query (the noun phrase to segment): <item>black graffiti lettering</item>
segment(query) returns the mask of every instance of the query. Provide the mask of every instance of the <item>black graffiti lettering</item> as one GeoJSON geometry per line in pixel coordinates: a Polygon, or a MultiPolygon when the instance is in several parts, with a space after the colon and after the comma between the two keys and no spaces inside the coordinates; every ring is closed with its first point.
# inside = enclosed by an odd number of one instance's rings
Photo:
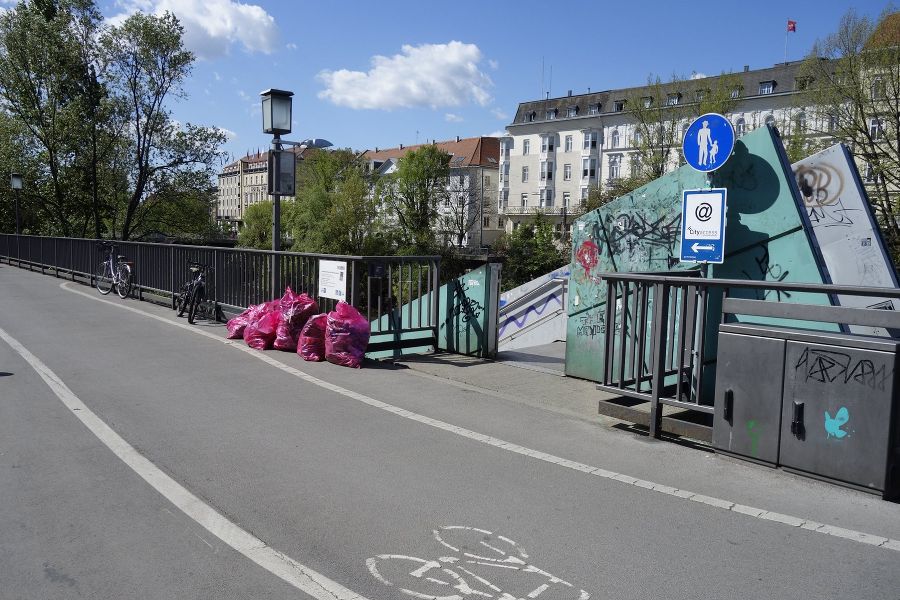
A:
{"type": "Polygon", "coordinates": [[[650,221],[640,214],[621,214],[610,219],[610,245],[615,254],[627,251],[631,253],[640,246],[646,246],[664,248],[670,254],[674,253],[677,238],[680,233],[680,215],[659,216],[656,220],[650,221]]]}
{"type": "Polygon", "coordinates": [[[861,359],[855,362],[850,355],[843,353],[809,348],[805,348],[794,367],[796,371],[803,370],[806,382],[831,383],[848,384],[852,382],[874,390],[884,391],[886,385],[893,372],[888,372],[886,363],[878,366],[870,359],[861,359]]]}
{"type": "MultiPolygon", "coordinates": [[[[762,246],[762,254],[753,258],[756,265],[756,272],[752,274],[743,269],[741,272],[748,280],[758,280],[783,282],[789,275],[790,271],[785,269],[779,264],[769,262],[769,255],[767,246],[762,246]]],[[[791,298],[791,292],[780,290],[767,290],[761,293],[763,299],[768,299],[774,293],[776,296],[776,301],[780,302],[783,298],[791,298]]]]}

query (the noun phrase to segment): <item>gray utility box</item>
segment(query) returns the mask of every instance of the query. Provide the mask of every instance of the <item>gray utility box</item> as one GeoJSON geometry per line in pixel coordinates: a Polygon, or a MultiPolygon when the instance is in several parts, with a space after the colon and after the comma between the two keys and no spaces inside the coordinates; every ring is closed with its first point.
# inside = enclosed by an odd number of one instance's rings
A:
{"type": "Polygon", "coordinates": [[[897,373],[895,369],[900,340],[748,324],[722,324],[719,329],[713,446],[720,451],[881,494],[886,499],[900,499],[900,408],[896,407],[897,373]]]}

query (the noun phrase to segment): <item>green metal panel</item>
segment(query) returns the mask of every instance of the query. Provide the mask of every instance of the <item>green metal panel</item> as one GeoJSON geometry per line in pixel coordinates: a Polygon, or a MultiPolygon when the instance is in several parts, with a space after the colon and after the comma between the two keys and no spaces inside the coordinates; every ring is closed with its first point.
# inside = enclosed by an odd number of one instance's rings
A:
{"type": "MultiPolygon", "coordinates": [[[[728,209],[726,215],[726,255],[724,265],[712,265],[710,277],[817,283],[826,283],[827,279],[804,226],[806,217],[792,173],[776,130],[765,126],[741,138],[728,162],[709,177],[684,166],[576,220],[574,227],[567,330],[566,374],[596,381],[600,379],[603,356],[602,337],[605,326],[605,294],[598,275],[603,272],[658,272],[697,268],[691,264],[681,265],[677,260],[680,238],[681,200],[684,189],[723,187],[728,188],[728,209]]],[[[715,360],[715,327],[719,319],[718,303],[714,302],[707,319],[706,358],[715,360]]],[[[771,293],[777,301],[829,304],[828,298],[821,295],[771,293]]],[[[818,324],[804,324],[809,327],[826,328],[818,324]]],[[[805,325],[792,321],[793,326],[805,325]]]]}
{"type": "MultiPolygon", "coordinates": [[[[488,338],[490,334],[489,320],[495,317],[496,308],[492,307],[489,297],[493,277],[497,276],[487,263],[440,287],[438,291],[438,349],[455,353],[486,357],[492,355],[494,346],[488,338]]],[[[429,314],[433,307],[432,293],[427,293],[394,311],[394,315],[386,315],[372,322],[372,335],[370,343],[391,340],[402,341],[423,340],[423,346],[414,346],[400,350],[389,350],[366,353],[369,358],[388,358],[411,354],[418,354],[434,350],[432,346],[425,344],[426,339],[430,339],[430,332],[413,332],[395,333],[394,323],[401,323],[406,330],[427,326],[429,314]],[[419,322],[420,306],[422,318],[419,322]]]]}

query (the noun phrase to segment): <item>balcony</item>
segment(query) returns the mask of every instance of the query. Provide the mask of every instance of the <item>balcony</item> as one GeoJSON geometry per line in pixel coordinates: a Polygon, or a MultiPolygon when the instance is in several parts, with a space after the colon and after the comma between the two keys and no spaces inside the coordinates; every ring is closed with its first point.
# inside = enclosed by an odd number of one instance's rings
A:
{"type": "MultiPolygon", "coordinates": [[[[501,213],[507,215],[531,215],[540,212],[546,215],[562,215],[564,207],[558,206],[543,207],[535,206],[516,206],[514,207],[508,207],[499,209],[501,213]]],[[[571,210],[566,212],[571,215],[571,210]]]]}

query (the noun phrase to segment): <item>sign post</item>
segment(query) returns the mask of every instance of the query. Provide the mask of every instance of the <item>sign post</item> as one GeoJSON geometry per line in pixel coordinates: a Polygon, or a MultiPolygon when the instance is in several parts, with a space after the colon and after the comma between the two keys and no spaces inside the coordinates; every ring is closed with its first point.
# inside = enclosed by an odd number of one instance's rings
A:
{"type": "Polygon", "coordinates": [[[683,195],[681,231],[680,261],[685,262],[722,264],[724,259],[725,217],[727,206],[727,188],[713,188],[697,190],[684,190],[683,195]]]}

